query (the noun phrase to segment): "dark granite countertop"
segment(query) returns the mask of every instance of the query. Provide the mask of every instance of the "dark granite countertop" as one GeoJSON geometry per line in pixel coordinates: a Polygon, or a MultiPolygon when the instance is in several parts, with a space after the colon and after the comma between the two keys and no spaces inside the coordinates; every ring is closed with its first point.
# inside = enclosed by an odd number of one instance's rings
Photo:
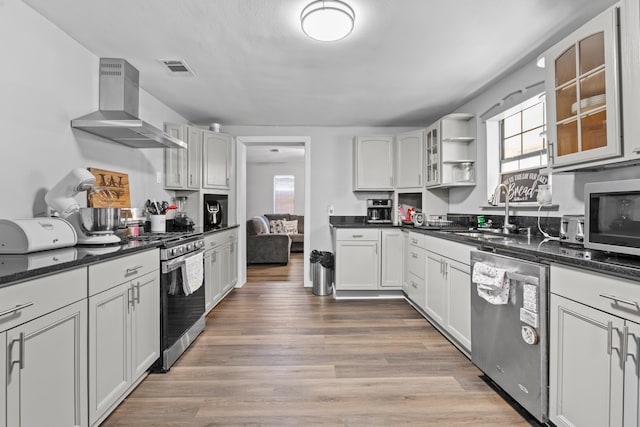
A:
{"type": "Polygon", "coordinates": [[[335,228],[391,228],[395,227],[398,228],[401,226],[396,226],[391,223],[367,223],[366,216],[330,216],[330,227],[335,228]]]}
{"type": "Polygon", "coordinates": [[[81,245],[70,247],[22,254],[10,255],[4,254],[0,256],[0,287],[29,279],[100,262],[160,246],[160,242],[130,241],[126,243],[102,246],[81,245]]]}
{"type": "Polygon", "coordinates": [[[235,224],[237,225],[231,225],[219,228],[204,230],[202,230],[202,231],[205,236],[209,234],[226,231],[231,229],[238,228],[239,226],[239,224],[235,224]]]}
{"type": "Polygon", "coordinates": [[[475,245],[481,250],[490,251],[502,254],[544,263],[554,262],[607,274],[636,281],[640,280],[640,257],[634,256],[624,256],[596,250],[591,250],[578,246],[566,245],[554,240],[547,240],[537,235],[530,236],[518,234],[505,235],[492,233],[480,233],[480,236],[472,235],[461,235],[460,233],[479,234],[471,231],[429,230],[407,226],[406,230],[412,231],[453,241],[475,245]]]}

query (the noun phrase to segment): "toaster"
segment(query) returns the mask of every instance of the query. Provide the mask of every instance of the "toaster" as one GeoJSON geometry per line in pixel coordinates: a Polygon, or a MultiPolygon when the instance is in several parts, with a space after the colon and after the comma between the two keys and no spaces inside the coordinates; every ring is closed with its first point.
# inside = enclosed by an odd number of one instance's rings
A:
{"type": "Polygon", "coordinates": [[[583,245],[584,241],[584,215],[563,215],[561,220],[560,235],[560,242],[570,244],[583,245]]]}

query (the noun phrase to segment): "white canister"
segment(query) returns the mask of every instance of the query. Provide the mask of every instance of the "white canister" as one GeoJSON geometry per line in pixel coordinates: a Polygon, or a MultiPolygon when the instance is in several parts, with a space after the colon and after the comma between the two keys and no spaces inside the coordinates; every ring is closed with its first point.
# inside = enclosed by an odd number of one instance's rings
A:
{"type": "Polygon", "coordinates": [[[166,215],[151,215],[150,218],[150,226],[151,232],[156,233],[162,233],[166,232],[166,215]]]}

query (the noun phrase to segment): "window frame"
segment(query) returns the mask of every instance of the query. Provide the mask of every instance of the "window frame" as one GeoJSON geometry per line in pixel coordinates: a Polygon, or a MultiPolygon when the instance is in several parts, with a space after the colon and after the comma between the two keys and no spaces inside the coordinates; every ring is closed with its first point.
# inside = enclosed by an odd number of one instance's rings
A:
{"type": "Polygon", "coordinates": [[[295,176],[290,174],[286,175],[274,175],[273,180],[273,213],[278,214],[294,214],[295,206],[295,176]],[[289,193],[288,199],[286,203],[288,208],[290,208],[290,212],[280,212],[281,203],[279,203],[284,196],[279,196],[278,192],[283,192],[288,189],[279,189],[279,181],[283,180],[285,179],[290,180],[289,193]]]}

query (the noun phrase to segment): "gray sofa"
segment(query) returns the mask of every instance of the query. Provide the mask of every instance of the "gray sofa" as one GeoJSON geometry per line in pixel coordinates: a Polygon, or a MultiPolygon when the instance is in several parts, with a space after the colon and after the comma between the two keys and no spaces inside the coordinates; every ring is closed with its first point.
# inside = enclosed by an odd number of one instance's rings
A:
{"type": "Polygon", "coordinates": [[[291,248],[291,252],[304,252],[304,215],[284,214],[266,214],[263,216],[267,219],[267,223],[272,220],[282,220],[282,219],[290,221],[293,220],[297,220],[297,234],[290,234],[292,242],[291,248]]]}
{"type": "Polygon", "coordinates": [[[247,252],[247,264],[288,264],[292,241],[288,234],[271,234],[269,228],[269,224],[266,218],[262,216],[257,216],[247,220],[246,246],[247,252]]]}

